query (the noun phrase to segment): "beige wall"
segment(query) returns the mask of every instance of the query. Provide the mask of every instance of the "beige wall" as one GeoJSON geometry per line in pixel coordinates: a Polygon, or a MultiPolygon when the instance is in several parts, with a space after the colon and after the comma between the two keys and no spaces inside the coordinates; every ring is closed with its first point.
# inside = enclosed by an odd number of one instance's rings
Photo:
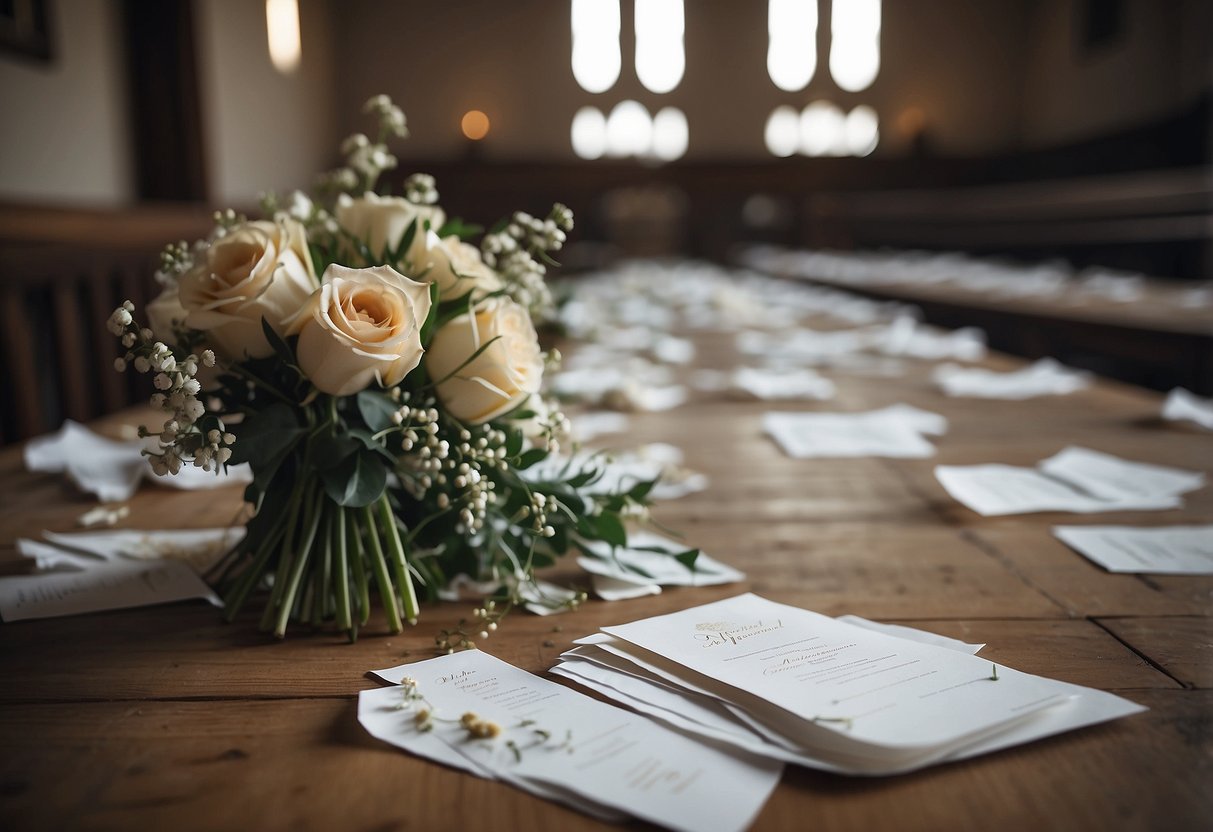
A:
{"type": "Polygon", "coordinates": [[[125,95],[125,83],[118,16],[120,6],[108,0],[56,0],[52,8],[54,63],[42,64],[0,54],[0,199],[53,203],[65,202],[113,205],[130,201],[134,190],[125,95]]]}
{"type": "Polygon", "coordinates": [[[773,85],[766,74],[767,4],[758,0],[687,0],[687,72],[678,88],[665,96],[648,93],[634,76],[630,2],[624,2],[623,70],[620,80],[605,94],[584,93],[571,77],[568,3],[549,0],[517,0],[511,4],[478,0],[426,5],[424,18],[409,4],[346,0],[335,29],[338,54],[360,56],[338,63],[338,87],[343,126],[355,126],[356,105],[374,92],[387,92],[399,101],[409,116],[413,137],[405,151],[420,157],[454,156],[464,150],[458,120],[470,107],[485,110],[494,125],[484,151],[489,157],[516,159],[573,158],[568,135],[572,115],[585,103],[607,111],[620,100],[633,97],[653,112],[668,104],[685,110],[690,126],[689,159],[769,158],[762,139],[766,117],[779,104],[801,105],[826,97],[848,109],[861,102],[874,105],[887,127],[880,152],[896,152],[900,145],[890,126],[895,116],[908,106],[922,107],[937,147],[947,153],[978,154],[1011,148],[1017,138],[1018,99],[1022,57],[1019,46],[1027,10],[1022,0],[933,0],[929,2],[884,2],[883,69],[871,89],[859,94],[842,93],[830,80],[825,58],[826,34],[823,27],[818,69],[806,91],[784,94],[773,85]]]}
{"type": "Polygon", "coordinates": [[[1079,18],[1076,0],[1041,0],[1033,5],[1027,29],[1029,49],[1023,96],[1023,138],[1025,146],[1038,147],[1086,139],[1168,115],[1190,105],[1213,84],[1213,4],[1206,0],[1129,0],[1126,4],[1126,35],[1123,41],[1092,51],[1082,50],[1076,30],[1079,18]]]}
{"type": "Polygon", "coordinates": [[[338,133],[333,123],[333,57],[330,45],[333,12],[327,0],[300,0],[302,63],[292,75],[283,75],[272,66],[268,53],[264,3],[257,0],[201,0],[194,5],[203,125],[206,132],[210,200],[217,205],[255,205],[261,192],[310,187],[314,176],[331,164],[338,133]]]}
{"type": "MultiPolygon", "coordinates": [[[[1082,139],[1173,113],[1209,89],[1213,4],[1205,0],[1130,0],[1126,42],[1095,55],[1080,55],[1074,43],[1075,0],[885,0],[881,73],[870,90],[844,94],[831,83],[826,65],[827,31],[821,27],[818,70],[807,90],[793,94],[779,92],[765,74],[766,4],[763,0],[687,0],[687,72],[676,91],[659,97],[642,89],[632,68],[631,3],[624,0],[623,74],[612,90],[596,96],[582,92],[571,76],[568,3],[563,0],[460,0],[456,2],[383,2],[379,0],[301,0],[303,61],[295,75],[279,75],[267,55],[264,4],[259,0],[195,0],[195,22],[210,191],[216,204],[251,205],[262,190],[302,187],[335,161],[335,146],[346,133],[369,127],[357,112],[368,95],[387,91],[405,108],[414,138],[399,147],[403,176],[416,160],[456,157],[466,151],[458,120],[471,107],[487,111],[494,125],[482,153],[500,160],[573,160],[568,134],[573,113],[588,102],[606,111],[625,97],[638,99],[652,111],[668,104],[682,108],[690,119],[690,160],[767,159],[761,132],[775,106],[829,98],[847,109],[864,102],[878,110],[883,128],[879,154],[898,155],[906,146],[893,125],[906,108],[921,108],[934,150],[942,154],[979,156],[1082,139]]],[[[57,59],[49,68],[0,56],[0,198],[111,204],[129,201],[133,193],[118,5],[104,0],[59,0],[54,4],[57,59]]]]}

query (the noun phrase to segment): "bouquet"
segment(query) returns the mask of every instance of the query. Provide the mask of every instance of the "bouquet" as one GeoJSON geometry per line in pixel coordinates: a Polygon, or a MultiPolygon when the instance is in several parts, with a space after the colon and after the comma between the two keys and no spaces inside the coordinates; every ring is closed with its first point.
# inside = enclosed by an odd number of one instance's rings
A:
{"type": "MultiPolygon", "coordinates": [[[[221,564],[217,577],[229,621],[256,590],[269,591],[260,626],[282,638],[291,620],[335,627],[355,639],[377,596],[393,634],[419,618],[419,597],[434,598],[458,575],[497,586],[489,602],[476,609],[485,633],[519,600],[575,606],[585,597],[545,598],[533,573],[562,554],[596,540],[624,546],[626,518],[644,513],[651,482],[636,482],[618,493],[592,487],[604,473],[596,458],[559,462],[570,422],[540,391],[544,373],[560,356],[542,349],[535,328],[554,312],[544,275],[573,225],[571,211],[557,203],[543,220],[518,212],[489,231],[443,215],[433,178],[419,173],[406,179],[401,197],[376,194],[381,174],[397,165],[386,141],[407,135],[404,114],[386,96],[375,96],[365,108],[378,119],[378,136],[353,135],[341,147],[348,164],[324,177],[316,199],[296,192],[285,206],[272,196],[263,199],[264,220],[218,212],[210,239],[166,248],[158,275],[164,292],[146,308],[147,326],[136,323],[129,300],[114,312],[108,324],[126,351],[115,366],[153,375],[152,405],[166,413],[161,430],[140,429],[158,440],[147,453],[157,474],[175,473],[186,464],[213,471],[248,462],[254,476],[244,495],[251,508],[245,537],[221,564]]],[[[472,646],[463,633],[446,647],[472,646]]]]}

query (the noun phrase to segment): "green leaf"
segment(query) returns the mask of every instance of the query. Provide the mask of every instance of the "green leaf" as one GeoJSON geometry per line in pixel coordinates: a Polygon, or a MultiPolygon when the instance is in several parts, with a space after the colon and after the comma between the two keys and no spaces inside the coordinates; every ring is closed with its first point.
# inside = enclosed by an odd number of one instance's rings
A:
{"type": "Polygon", "coordinates": [[[524,470],[531,467],[547,457],[548,451],[538,448],[533,448],[521,454],[515,468],[519,470],[524,470]]]}
{"type": "Polygon", "coordinates": [[[237,439],[232,448],[232,455],[227,464],[232,465],[248,462],[256,472],[276,458],[285,456],[304,435],[306,431],[298,422],[295,408],[281,403],[275,403],[250,416],[242,423],[231,428],[237,439]]]}
{"type": "Polygon", "coordinates": [[[367,450],[382,455],[389,463],[394,463],[396,459],[380,440],[376,439],[374,435],[368,430],[357,428],[347,430],[345,435],[358,443],[367,450]]]}
{"type": "Polygon", "coordinates": [[[696,568],[695,564],[700,554],[700,549],[690,549],[674,555],[674,558],[693,572],[696,568]]]}
{"type": "Polygon", "coordinates": [[[639,502],[643,502],[654,487],[659,479],[657,479],[641,482],[632,487],[627,493],[632,500],[639,502]]]}
{"type": "Polygon", "coordinates": [[[626,547],[627,543],[627,537],[625,527],[617,514],[605,512],[594,519],[593,525],[597,533],[597,537],[613,546],[626,547]]]}
{"type": "Polygon", "coordinates": [[[440,301],[440,291],[437,282],[431,282],[429,285],[429,293],[431,304],[427,317],[420,330],[420,340],[423,346],[429,343],[431,334],[436,324],[438,318],[440,301]]]}
{"type": "Polygon", "coordinates": [[[505,445],[505,450],[507,458],[511,458],[517,455],[521,452],[523,441],[523,436],[521,431],[516,429],[510,429],[507,433],[507,437],[505,445]]]}
{"type": "Polygon", "coordinates": [[[365,390],[357,394],[356,398],[359,411],[364,421],[371,431],[376,432],[386,429],[392,425],[392,414],[398,410],[399,406],[382,393],[370,390],[365,390]]]}
{"type": "Polygon", "coordinates": [[[286,364],[295,364],[296,360],[295,355],[287,343],[273,328],[265,317],[261,317],[261,324],[263,332],[268,342],[282,361],[286,364]]]}
{"type": "Polygon", "coordinates": [[[332,500],[341,506],[358,508],[367,506],[379,499],[386,487],[387,470],[383,463],[374,455],[364,452],[358,452],[348,457],[338,466],[322,475],[325,491],[332,500]]]}
{"type": "Polygon", "coordinates": [[[453,235],[457,236],[462,240],[467,240],[476,236],[484,231],[484,227],[480,225],[466,223],[460,218],[454,217],[450,219],[436,232],[441,239],[453,235]]]}
{"type": "Polygon", "coordinates": [[[311,448],[311,458],[315,468],[320,471],[325,471],[336,467],[359,449],[363,445],[354,438],[347,436],[326,435],[313,440],[311,448]]]}
{"type": "MultiPolygon", "coordinates": [[[[418,229],[418,222],[415,217],[409,224],[397,245],[393,248],[389,249],[386,244],[383,254],[383,262],[391,264],[395,264],[399,263],[401,258],[404,253],[409,251],[418,229]]],[[[414,265],[410,263],[410,268],[414,265]]]]}

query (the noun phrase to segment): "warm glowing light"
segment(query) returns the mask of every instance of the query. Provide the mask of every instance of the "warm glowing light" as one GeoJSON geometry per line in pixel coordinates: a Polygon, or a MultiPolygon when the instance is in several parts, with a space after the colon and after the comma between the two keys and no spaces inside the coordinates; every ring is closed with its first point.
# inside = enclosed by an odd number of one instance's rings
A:
{"type": "Polygon", "coordinates": [[[661,160],[666,161],[676,160],[685,154],[689,143],[689,128],[685,114],[677,108],[665,107],[654,116],[652,131],[652,155],[661,160]]]}
{"type": "Polygon", "coordinates": [[[881,0],[833,0],[832,7],[831,40],[829,65],[832,77],[840,88],[849,92],[858,92],[870,86],[880,71],[880,52],[881,0]]]}
{"type": "Polygon", "coordinates": [[[875,150],[879,140],[879,125],[877,113],[870,107],[866,105],[856,106],[846,117],[844,126],[846,150],[851,155],[860,157],[867,156],[875,150]]]}
{"type": "Polygon", "coordinates": [[[827,101],[815,101],[807,106],[800,117],[800,151],[808,156],[845,155],[847,151],[844,114],[836,105],[827,101]]]}
{"type": "Polygon", "coordinates": [[[478,110],[470,110],[462,116],[461,127],[464,136],[473,141],[480,141],[486,137],[490,128],[490,122],[486,114],[478,110]]]}
{"type": "Polygon", "coordinates": [[[619,103],[612,109],[606,124],[606,152],[608,156],[615,157],[641,156],[647,154],[652,144],[653,124],[648,112],[642,104],[633,100],[626,100],[619,103]]]}
{"type": "Polygon", "coordinates": [[[619,0],[572,0],[571,7],[572,42],[572,69],[575,80],[586,91],[592,93],[604,92],[612,87],[619,77],[621,69],[619,0]]]}
{"type": "Polygon", "coordinates": [[[926,124],[926,117],[924,112],[920,107],[912,106],[902,111],[896,118],[896,126],[897,132],[906,139],[914,140],[924,131],[926,124]]]}
{"type": "Polygon", "coordinates": [[[293,73],[298,67],[301,61],[301,46],[300,27],[297,0],[265,0],[268,47],[271,60],[275,68],[283,74],[293,73]]]}
{"type": "Polygon", "coordinates": [[[580,158],[591,160],[600,158],[605,152],[607,139],[607,125],[605,117],[596,107],[587,106],[580,109],[574,116],[571,127],[571,139],[574,152],[580,158]]]}
{"type": "Polygon", "coordinates": [[[636,47],[635,62],[637,77],[648,91],[660,94],[670,92],[681,82],[685,69],[684,28],[684,10],[682,0],[634,0],[636,47]]]}
{"type": "Polygon", "coordinates": [[[800,118],[796,110],[789,106],[784,105],[776,108],[769,117],[766,124],[764,134],[765,142],[769,152],[778,157],[789,157],[796,153],[800,143],[800,118]]]}
{"type": "Polygon", "coordinates": [[[775,85],[782,90],[794,92],[804,89],[813,77],[817,62],[816,46],[817,12],[816,0],[769,0],[768,13],[768,25],[769,39],[767,61],[768,74],[775,85]]]}

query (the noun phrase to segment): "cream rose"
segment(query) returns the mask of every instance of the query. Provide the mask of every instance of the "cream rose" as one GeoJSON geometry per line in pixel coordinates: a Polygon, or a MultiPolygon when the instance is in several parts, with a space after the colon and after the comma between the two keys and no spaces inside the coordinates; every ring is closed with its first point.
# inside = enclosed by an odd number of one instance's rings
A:
{"type": "Polygon", "coordinates": [[[462,241],[455,234],[443,239],[431,230],[426,236],[426,252],[420,259],[428,265],[428,270],[416,272],[422,279],[438,284],[442,301],[461,298],[474,289],[482,293],[490,293],[501,289],[504,285],[496,272],[483,262],[478,248],[462,241]]]}
{"type": "Polygon", "coordinates": [[[210,343],[220,355],[235,359],[267,357],[274,352],[263,333],[261,321],[264,317],[274,329],[281,331],[295,316],[318,286],[303,227],[297,221],[288,219],[281,222],[258,221],[245,223],[211,244],[201,261],[180,278],[178,285],[179,299],[187,314],[185,323],[190,328],[207,331],[210,343]]]}
{"type": "Polygon", "coordinates": [[[409,270],[414,274],[420,274],[427,266],[426,223],[436,231],[445,223],[445,216],[441,208],[414,204],[400,197],[383,197],[368,191],[363,197],[355,199],[342,194],[333,213],[340,228],[367,245],[373,257],[377,259],[387,250],[398,246],[410,225],[416,220],[417,226],[409,251],[404,254],[409,262],[409,270]]]}
{"type": "Polygon", "coordinates": [[[181,304],[177,285],[170,285],[163,290],[161,294],[145,307],[148,324],[157,339],[166,344],[176,344],[175,331],[183,326],[188,314],[181,304]]]}
{"type": "Polygon", "coordinates": [[[388,266],[353,269],[334,264],[325,271],[321,288],[314,293],[303,312],[288,330],[288,334],[299,334],[296,353],[300,367],[318,390],[336,396],[347,396],[362,390],[376,380],[384,387],[394,386],[419,364],[423,351],[419,332],[429,314],[431,303],[428,285],[410,280],[388,266]]]}
{"type": "Polygon", "coordinates": [[[543,372],[543,361],[536,332],[526,309],[508,298],[497,296],[478,303],[470,311],[451,320],[438,329],[427,352],[426,366],[429,377],[436,382],[437,396],[452,416],[468,424],[480,424],[498,417],[518,406],[539,390],[543,372]],[[471,358],[483,346],[483,351],[471,358]]]}

